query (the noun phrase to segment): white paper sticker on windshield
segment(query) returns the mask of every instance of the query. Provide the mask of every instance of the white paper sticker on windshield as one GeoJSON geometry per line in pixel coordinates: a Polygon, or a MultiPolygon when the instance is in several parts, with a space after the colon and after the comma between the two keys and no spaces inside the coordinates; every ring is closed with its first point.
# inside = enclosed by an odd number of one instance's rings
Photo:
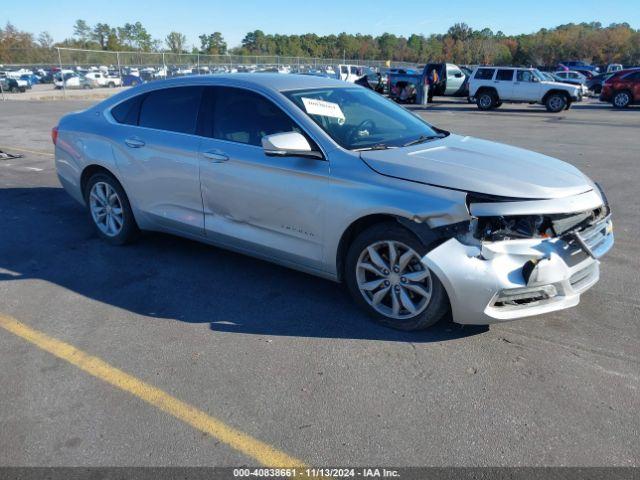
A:
{"type": "Polygon", "coordinates": [[[310,98],[302,97],[301,99],[305,107],[307,113],[328,117],[337,118],[341,120],[345,120],[345,117],[339,105],[335,103],[310,98]]]}

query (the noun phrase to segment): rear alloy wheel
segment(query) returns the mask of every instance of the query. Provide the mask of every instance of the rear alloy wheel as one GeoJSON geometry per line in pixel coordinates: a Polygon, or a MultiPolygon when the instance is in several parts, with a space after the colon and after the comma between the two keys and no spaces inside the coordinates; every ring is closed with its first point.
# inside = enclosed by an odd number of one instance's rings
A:
{"type": "Polygon", "coordinates": [[[614,96],[612,103],[615,108],[626,108],[630,105],[631,101],[631,95],[626,91],[616,92],[614,96]]]}
{"type": "Polygon", "coordinates": [[[426,252],[425,248],[413,234],[398,225],[390,223],[376,225],[360,234],[351,246],[347,256],[345,278],[348,287],[356,302],[366,310],[377,322],[389,327],[402,330],[417,330],[426,328],[438,322],[449,309],[448,301],[443,287],[437,278],[421,261],[426,252]]]}
{"type": "Polygon", "coordinates": [[[476,98],[476,102],[479,109],[485,111],[490,110],[495,107],[497,100],[494,94],[490,92],[481,92],[476,98]]]}
{"type": "Polygon", "coordinates": [[[567,105],[567,99],[565,95],[558,93],[554,93],[547,98],[545,103],[547,111],[554,113],[557,113],[565,109],[567,105]]]}
{"type": "Polygon", "coordinates": [[[132,213],[128,199],[124,191],[116,179],[105,173],[97,173],[90,178],[85,189],[86,201],[92,221],[99,235],[110,243],[117,245],[121,245],[129,242],[135,238],[138,232],[138,228],[132,213]]]}

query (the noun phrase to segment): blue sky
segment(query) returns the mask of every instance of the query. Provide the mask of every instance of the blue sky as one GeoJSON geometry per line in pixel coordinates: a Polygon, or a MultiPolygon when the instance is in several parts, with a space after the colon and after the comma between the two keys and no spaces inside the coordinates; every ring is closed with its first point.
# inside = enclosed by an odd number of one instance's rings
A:
{"type": "Polygon", "coordinates": [[[550,28],[564,23],[598,21],[605,25],[615,22],[626,22],[635,28],[640,28],[640,4],[638,0],[560,0],[519,1],[515,0],[459,0],[455,1],[407,0],[378,2],[371,0],[317,0],[312,2],[273,0],[183,0],[179,2],[172,0],[28,0],[24,2],[5,1],[0,11],[0,22],[4,25],[8,20],[21,29],[36,33],[47,31],[58,41],[71,36],[73,22],[80,17],[90,24],[104,22],[115,25],[140,21],[155,38],[163,38],[171,29],[187,34],[188,42],[196,45],[198,34],[221,31],[230,47],[237,46],[247,32],[258,28],[267,33],[295,34],[310,32],[320,34],[347,32],[377,35],[387,31],[398,35],[444,33],[452,23],[464,22],[476,29],[488,27],[495,31],[502,30],[505,34],[530,33],[543,27],[550,28]]]}

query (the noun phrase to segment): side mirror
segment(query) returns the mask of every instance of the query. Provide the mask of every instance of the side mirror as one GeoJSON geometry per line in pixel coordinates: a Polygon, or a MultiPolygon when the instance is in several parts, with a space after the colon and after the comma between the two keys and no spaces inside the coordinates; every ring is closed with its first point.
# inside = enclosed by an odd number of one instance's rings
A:
{"type": "Polygon", "coordinates": [[[322,159],[323,157],[322,153],[317,151],[313,151],[310,144],[301,133],[293,132],[287,132],[269,135],[262,138],[262,146],[265,154],[269,156],[294,157],[304,157],[322,159]]]}
{"type": "Polygon", "coordinates": [[[532,81],[533,83],[537,83],[541,81],[536,77],[532,77],[532,81]]]}

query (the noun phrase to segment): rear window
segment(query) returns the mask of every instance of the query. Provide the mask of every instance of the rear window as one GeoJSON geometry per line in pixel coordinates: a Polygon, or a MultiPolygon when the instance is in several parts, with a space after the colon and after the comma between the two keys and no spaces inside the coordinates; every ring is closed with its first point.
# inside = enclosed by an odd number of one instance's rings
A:
{"type": "Polygon", "coordinates": [[[137,96],[125,101],[112,108],[111,113],[113,117],[118,123],[132,125],[137,125],[140,111],[140,106],[145,95],[139,95],[137,96]]]}
{"type": "Polygon", "coordinates": [[[181,133],[195,134],[196,123],[203,87],[177,87],[153,91],[148,94],[142,103],[139,116],[138,126],[181,133]]]}
{"type": "Polygon", "coordinates": [[[474,78],[480,80],[488,80],[492,79],[495,69],[487,68],[479,68],[476,72],[474,78]]]}
{"type": "Polygon", "coordinates": [[[503,70],[498,70],[496,76],[496,80],[506,81],[510,81],[513,79],[513,75],[514,71],[510,70],[502,69],[503,70]]]}

